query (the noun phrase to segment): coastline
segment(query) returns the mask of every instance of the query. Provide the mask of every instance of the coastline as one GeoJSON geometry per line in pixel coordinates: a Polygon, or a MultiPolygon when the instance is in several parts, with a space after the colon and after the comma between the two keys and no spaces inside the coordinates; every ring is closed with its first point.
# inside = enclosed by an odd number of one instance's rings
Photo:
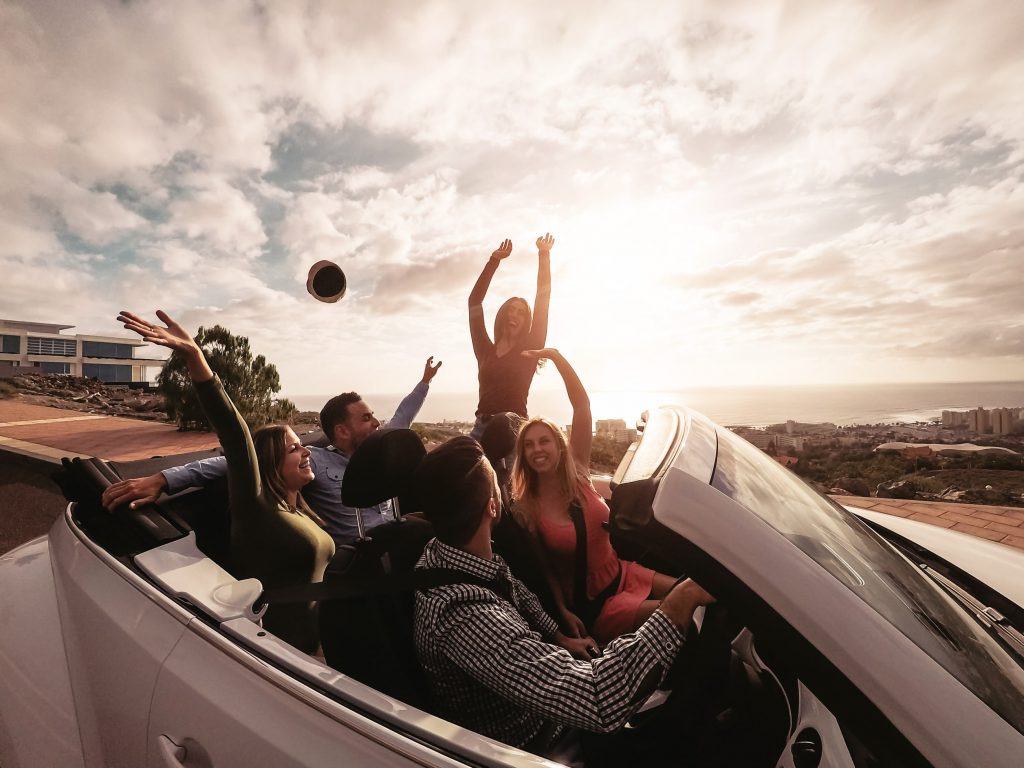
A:
{"type": "MultiPolygon", "coordinates": [[[[672,390],[629,391],[594,391],[590,393],[594,419],[620,418],[631,424],[645,410],[668,404],[687,405],[720,424],[730,426],[761,427],[790,420],[808,423],[830,423],[840,426],[922,423],[939,418],[943,410],[967,410],[975,408],[1024,407],[1024,381],[924,384],[896,384],[695,388],[672,390]]],[[[452,392],[436,389],[429,394],[417,420],[433,423],[472,421],[476,400],[475,392],[452,392]]],[[[528,407],[531,414],[543,415],[561,424],[570,423],[571,412],[563,390],[543,387],[539,379],[531,392],[528,407]]],[[[367,393],[362,396],[380,416],[389,417],[406,393],[367,393]]],[[[302,410],[317,411],[332,394],[287,395],[302,410]]]]}

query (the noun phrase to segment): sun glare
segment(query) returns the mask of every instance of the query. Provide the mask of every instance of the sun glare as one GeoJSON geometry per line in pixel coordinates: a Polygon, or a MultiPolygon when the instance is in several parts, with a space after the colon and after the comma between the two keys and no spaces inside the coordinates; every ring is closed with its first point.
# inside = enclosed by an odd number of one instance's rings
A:
{"type": "MultiPolygon", "coordinates": [[[[570,345],[575,349],[621,350],[641,339],[648,341],[663,334],[668,327],[686,327],[693,318],[691,304],[679,300],[679,281],[705,264],[716,240],[701,219],[701,213],[676,201],[645,201],[586,212],[559,225],[558,241],[566,251],[552,258],[557,281],[557,296],[552,300],[551,342],[570,345]]],[[[621,371],[618,378],[629,377],[621,371]]]]}

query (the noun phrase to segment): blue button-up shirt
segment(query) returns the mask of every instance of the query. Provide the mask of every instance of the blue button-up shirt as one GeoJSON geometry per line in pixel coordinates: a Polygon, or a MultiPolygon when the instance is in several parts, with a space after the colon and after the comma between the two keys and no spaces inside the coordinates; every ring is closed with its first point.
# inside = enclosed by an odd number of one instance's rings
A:
{"type": "MultiPolygon", "coordinates": [[[[341,500],[342,481],[350,458],[333,447],[325,448],[310,446],[310,463],[316,477],[302,489],[303,498],[324,521],[326,531],[334,538],[336,545],[349,544],[358,538],[357,514],[361,516],[365,532],[393,519],[393,508],[390,499],[377,506],[359,509],[344,505],[341,500]]],[[[163,474],[167,482],[167,493],[172,494],[190,487],[200,487],[227,474],[227,465],[224,457],[218,456],[163,470],[163,474]]],[[[387,423],[388,427],[409,428],[421,408],[430,386],[422,380],[400,403],[394,415],[387,423]]]]}

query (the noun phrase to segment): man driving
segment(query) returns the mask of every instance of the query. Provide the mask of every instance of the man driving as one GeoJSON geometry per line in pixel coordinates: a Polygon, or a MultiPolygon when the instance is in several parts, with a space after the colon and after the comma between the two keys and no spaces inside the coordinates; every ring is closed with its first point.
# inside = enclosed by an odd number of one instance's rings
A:
{"type": "Polygon", "coordinates": [[[428,453],[418,467],[414,484],[418,500],[435,533],[418,564],[415,618],[415,647],[442,715],[459,724],[500,741],[546,756],[560,754],[575,729],[605,733],[619,730],[663,680],[679,652],[696,608],[715,600],[689,578],[676,585],[653,614],[636,632],[610,642],[599,657],[593,639],[565,637],[529,590],[511,574],[506,563],[491,549],[491,533],[501,516],[501,499],[495,474],[477,441],[459,436],[428,453]]]}

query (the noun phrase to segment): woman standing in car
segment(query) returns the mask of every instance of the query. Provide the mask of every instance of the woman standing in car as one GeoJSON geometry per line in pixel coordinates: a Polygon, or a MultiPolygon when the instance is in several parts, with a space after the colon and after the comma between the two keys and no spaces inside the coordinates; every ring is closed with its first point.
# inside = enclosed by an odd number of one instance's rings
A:
{"type": "Polygon", "coordinates": [[[610,514],[607,506],[590,481],[589,473],[592,439],[592,418],[589,398],[575,370],[555,348],[521,352],[522,357],[534,362],[541,359],[551,359],[562,376],[574,412],[569,442],[556,424],[539,416],[524,423],[517,437],[513,475],[513,515],[539,545],[563,628],[568,636],[592,635],[601,645],[644,624],[673,586],[675,579],[630,561],[621,560],[612,547],[605,525],[610,514]]]}
{"type": "MultiPolygon", "coordinates": [[[[231,549],[232,573],[238,578],[258,578],[266,590],[321,581],[326,565],[334,553],[334,543],[299,492],[314,476],[309,460],[310,454],[289,426],[269,425],[252,434],[210,367],[201,348],[185,330],[160,309],[156,315],[166,326],[156,326],[125,310],[117,316],[125,328],[139,334],[145,341],[164,346],[182,355],[204,411],[220,441],[227,460],[231,518],[231,549]]],[[[271,606],[263,618],[264,627],[304,652],[315,653],[319,645],[315,603],[296,603],[271,606]]]]}
{"type": "Polygon", "coordinates": [[[535,310],[532,316],[528,302],[519,296],[504,301],[495,317],[493,343],[486,330],[482,303],[492,278],[500,263],[512,253],[512,242],[506,238],[492,254],[471,291],[468,302],[471,339],[478,366],[479,395],[475,425],[470,435],[479,440],[486,425],[493,415],[510,411],[526,419],[528,394],[538,361],[521,357],[520,352],[527,349],[539,349],[545,345],[551,287],[550,274],[550,252],[555,240],[549,233],[536,239],[539,258],[535,310]]]}

